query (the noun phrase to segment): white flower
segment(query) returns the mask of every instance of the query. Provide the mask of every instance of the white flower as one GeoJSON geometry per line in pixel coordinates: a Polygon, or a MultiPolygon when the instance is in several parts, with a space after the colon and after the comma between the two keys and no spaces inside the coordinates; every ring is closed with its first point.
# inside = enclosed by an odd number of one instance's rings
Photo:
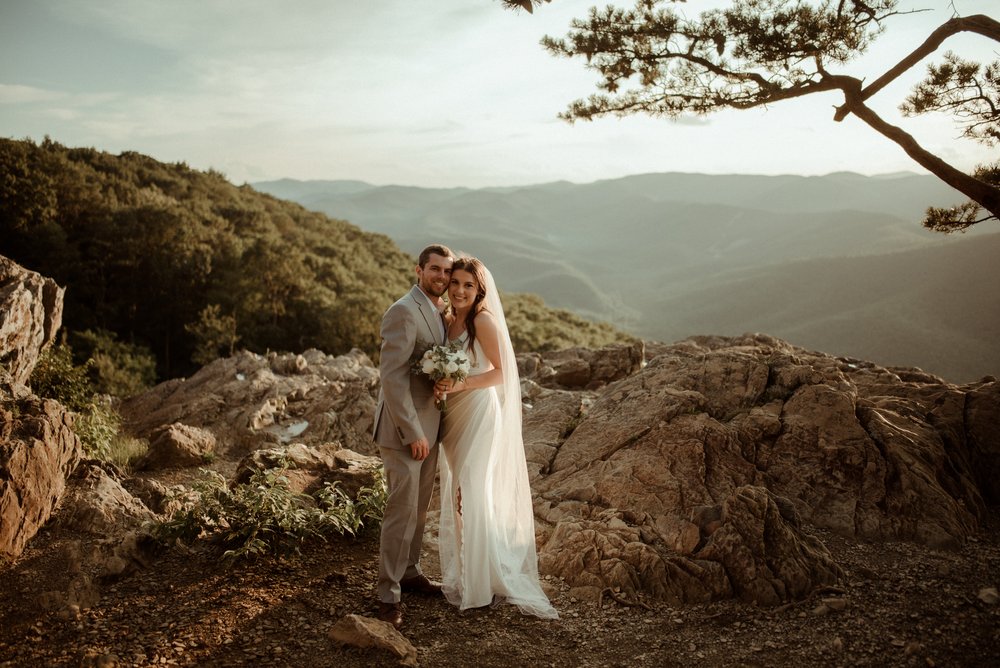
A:
{"type": "Polygon", "coordinates": [[[420,373],[428,376],[432,380],[452,379],[456,382],[464,381],[472,368],[468,356],[458,343],[453,344],[432,346],[425,351],[412,367],[414,373],[420,373]]]}

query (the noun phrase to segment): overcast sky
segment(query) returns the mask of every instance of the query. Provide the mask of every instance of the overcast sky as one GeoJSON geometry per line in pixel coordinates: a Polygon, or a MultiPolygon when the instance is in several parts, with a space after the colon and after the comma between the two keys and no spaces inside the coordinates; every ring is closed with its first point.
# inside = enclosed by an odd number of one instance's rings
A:
{"type": "MultiPolygon", "coordinates": [[[[564,36],[572,18],[584,16],[593,2],[557,0],[529,14],[504,11],[495,0],[237,0],[0,0],[0,137],[41,139],[46,135],[67,146],[89,146],[115,153],[133,149],[163,161],[219,170],[236,183],[282,178],[359,180],[430,187],[516,185],[565,179],[579,183],[646,172],[821,174],[844,170],[870,174],[919,169],[899,148],[854,119],[833,123],[832,108],[842,100],[835,94],[779,104],[767,109],[675,121],[634,117],[568,125],[555,117],[570,101],[593,93],[596,76],[578,60],[555,59],[538,45],[542,35],[564,36]]],[[[904,6],[933,10],[893,20],[869,57],[851,67],[848,73],[873,79],[951,15],[950,3],[964,15],[984,13],[1000,18],[1000,0],[903,0],[904,6]]],[[[960,138],[950,118],[902,119],[895,110],[910,86],[897,84],[880,93],[871,106],[961,169],[995,158],[995,152],[960,138]]],[[[979,59],[997,58],[997,45],[978,36],[961,36],[944,46],[979,59]]],[[[690,0],[676,8],[693,15],[719,1],[690,0]]],[[[924,71],[923,65],[905,82],[912,84],[924,71]]]]}

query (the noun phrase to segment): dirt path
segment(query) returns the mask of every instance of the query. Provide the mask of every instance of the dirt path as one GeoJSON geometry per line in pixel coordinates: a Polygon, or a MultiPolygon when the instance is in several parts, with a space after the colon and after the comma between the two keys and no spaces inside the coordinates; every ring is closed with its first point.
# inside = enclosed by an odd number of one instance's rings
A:
{"type": "MultiPolygon", "coordinates": [[[[420,664],[426,666],[678,666],[1000,666],[1000,606],[979,600],[980,589],[1000,586],[1000,543],[995,519],[959,552],[933,551],[906,543],[864,544],[817,531],[849,576],[840,588],[817,593],[806,601],[773,609],[761,609],[734,601],[676,607],[646,600],[647,607],[622,605],[605,596],[603,606],[570,598],[567,587],[558,581],[545,581],[562,619],[553,622],[524,617],[509,606],[459,613],[442,599],[406,598],[404,635],[417,647],[420,664]]],[[[395,664],[390,655],[335,645],[327,630],[346,613],[374,616],[375,537],[309,545],[300,556],[225,569],[209,551],[172,549],[132,576],[103,586],[100,602],[76,616],[44,611],[45,592],[66,587],[70,579],[64,554],[76,536],[42,532],[18,561],[0,569],[0,666],[153,665],[343,667],[395,664]]],[[[434,573],[433,558],[427,557],[428,572],[434,573]]]]}

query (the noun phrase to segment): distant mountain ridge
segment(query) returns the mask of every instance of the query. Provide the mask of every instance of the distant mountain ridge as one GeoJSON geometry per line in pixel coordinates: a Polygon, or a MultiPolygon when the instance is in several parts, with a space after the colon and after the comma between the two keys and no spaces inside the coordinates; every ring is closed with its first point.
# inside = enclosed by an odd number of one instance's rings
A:
{"type": "Polygon", "coordinates": [[[996,285],[1000,271],[988,253],[974,251],[978,243],[995,244],[996,225],[950,237],[924,230],[918,222],[927,206],[950,206],[964,198],[935,177],[907,173],[872,176],[841,172],[820,176],[709,175],[682,173],[643,174],[583,184],[562,181],[519,187],[433,189],[408,186],[377,186],[357,181],[275,181],[251,184],[257,189],[392,237],[403,250],[414,253],[431,239],[484,258],[506,290],[538,293],[551,305],[613,322],[641,336],[668,342],[696,334],[737,334],[750,330],[767,332],[806,347],[893,364],[917,366],[952,380],[970,380],[986,374],[1000,375],[1000,354],[993,342],[1000,331],[1000,297],[980,286],[996,285]],[[890,295],[880,300],[881,307],[863,308],[866,296],[889,284],[904,290],[894,278],[909,261],[919,262],[924,273],[896,304],[890,295]],[[812,268],[829,282],[851,286],[860,301],[848,306],[810,279],[812,268]],[[960,257],[964,271],[977,277],[972,284],[958,280],[938,257],[960,257]],[[780,304],[773,303],[774,282],[784,282],[780,304]],[[740,308],[728,310],[720,306],[738,297],[740,308]],[[977,313],[975,329],[961,314],[977,313]],[[952,350],[940,350],[947,341],[962,342],[952,350]],[[927,251],[902,258],[899,253],[927,251]],[[966,249],[946,252],[955,244],[966,249]],[[846,323],[831,329],[830,321],[846,323]]]}

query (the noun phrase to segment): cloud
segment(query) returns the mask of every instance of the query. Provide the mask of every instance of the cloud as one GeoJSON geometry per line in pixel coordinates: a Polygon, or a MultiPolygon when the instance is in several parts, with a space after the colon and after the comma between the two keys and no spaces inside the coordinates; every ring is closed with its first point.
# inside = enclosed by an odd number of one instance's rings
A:
{"type": "Polygon", "coordinates": [[[66,97],[63,93],[28,86],[13,84],[0,84],[0,104],[25,104],[51,101],[66,97]]]}
{"type": "Polygon", "coordinates": [[[677,125],[700,127],[710,125],[712,122],[708,116],[684,115],[671,119],[671,121],[677,125]]]}

